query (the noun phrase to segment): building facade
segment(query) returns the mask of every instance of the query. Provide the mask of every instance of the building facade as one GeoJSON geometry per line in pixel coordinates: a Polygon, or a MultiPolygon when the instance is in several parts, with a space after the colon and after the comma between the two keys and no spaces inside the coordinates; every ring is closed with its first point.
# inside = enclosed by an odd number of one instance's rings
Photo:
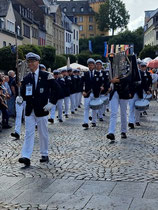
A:
{"type": "Polygon", "coordinates": [[[95,0],[87,1],[82,0],[80,1],[72,1],[74,0],[66,1],[59,1],[59,0],[55,3],[59,4],[62,10],[73,22],[78,24],[79,26],[79,32],[80,38],[88,38],[100,35],[103,36],[108,36],[108,31],[106,31],[102,32],[98,30],[98,27],[95,18],[95,13],[99,11],[99,8],[101,4],[105,3],[105,0],[95,0]]]}
{"type": "Polygon", "coordinates": [[[15,14],[13,8],[13,7],[10,1],[5,0],[1,0],[0,3],[0,48],[3,47],[10,45],[14,45],[15,43],[15,33],[18,33],[17,40],[17,44],[20,45],[22,44],[22,37],[20,35],[19,29],[17,29],[16,25],[16,21],[15,14]]]}
{"type": "Polygon", "coordinates": [[[73,43],[73,48],[72,52],[73,50],[72,54],[76,54],[74,55],[79,54],[79,26],[77,24],[73,23],[72,24],[72,29],[73,33],[72,37],[73,43]]]}
{"type": "Polygon", "coordinates": [[[150,11],[145,11],[145,18],[144,35],[144,47],[145,45],[149,45],[153,46],[158,45],[158,9],[150,11]]]}

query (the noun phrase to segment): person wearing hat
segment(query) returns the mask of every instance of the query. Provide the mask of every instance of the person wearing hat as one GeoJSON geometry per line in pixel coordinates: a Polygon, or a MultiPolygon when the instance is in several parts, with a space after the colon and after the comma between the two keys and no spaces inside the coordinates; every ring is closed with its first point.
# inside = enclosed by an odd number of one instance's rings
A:
{"type": "MultiPolygon", "coordinates": [[[[109,75],[108,73],[103,70],[103,64],[101,60],[96,60],[96,70],[95,72],[98,77],[98,81],[100,82],[100,86],[103,86],[104,88],[101,92],[100,89],[99,89],[101,97],[102,96],[104,96],[108,94],[110,86],[109,75]]],[[[101,107],[98,111],[98,116],[100,121],[103,121],[103,114],[105,111],[105,109],[106,105],[103,105],[102,108],[101,107]]]]}
{"type": "Polygon", "coordinates": [[[46,71],[46,66],[44,64],[40,64],[39,66],[42,71],[46,71]]]}
{"type": "Polygon", "coordinates": [[[73,72],[75,83],[75,88],[74,101],[75,111],[77,111],[79,102],[79,93],[78,95],[79,91],[80,79],[78,74],[79,70],[78,69],[74,69],[73,72]]]}
{"type": "Polygon", "coordinates": [[[41,71],[39,68],[39,64],[40,56],[31,52],[26,55],[26,59],[30,72],[28,75],[23,78],[21,89],[21,94],[23,98],[26,102],[25,117],[25,136],[24,143],[22,149],[22,157],[18,161],[26,166],[30,166],[30,159],[33,151],[34,143],[35,127],[37,123],[39,136],[41,157],[40,162],[49,162],[48,151],[48,130],[47,125],[49,112],[57,101],[58,92],[60,88],[56,82],[51,74],[45,71],[41,71]]]}
{"type": "Polygon", "coordinates": [[[71,111],[71,114],[75,114],[75,95],[76,81],[74,77],[72,68],[70,67],[68,68],[67,69],[67,70],[70,82],[70,97],[71,109],[70,107],[71,111]]]}
{"type": "MultiPolygon", "coordinates": [[[[88,64],[89,71],[85,72],[84,71],[83,80],[83,87],[84,105],[84,124],[83,122],[82,126],[87,129],[89,128],[89,123],[88,125],[89,119],[89,112],[90,108],[89,106],[91,101],[93,97],[99,97],[97,96],[98,92],[98,86],[94,86],[96,85],[94,72],[95,70],[95,60],[91,58],[90,57],[87,61],[87,66],[88,64]]],[[[95,119],[95,112],[96,111],[92,110],[92,119],[95,119]]],[[[95,127],[96,125],[96,123],[92,121],[92,127],[95,127]]],[[[100,87],[99,88],[100,90],[100,87]]]]}
{"type": "Polygon", "coordinates": [[[68,77],[68,74],[67,69],[63,69],[62,68],[61,73],[65,81],[65,91],[64,104],[64,108],[65,118],[68,118],[69,113],[69,109],[70,95],[70,89],[71,79],[69,75],[68,77]]]}

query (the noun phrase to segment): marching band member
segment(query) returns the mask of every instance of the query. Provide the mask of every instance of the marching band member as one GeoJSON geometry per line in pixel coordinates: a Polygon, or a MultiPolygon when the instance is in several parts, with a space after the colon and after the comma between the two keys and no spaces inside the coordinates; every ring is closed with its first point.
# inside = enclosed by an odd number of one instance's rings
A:
{"type": "Polygon", "coordinates": [[[136,126],[140,126],[140,111],[136,109],[135,108],[135,102],[140,99],[143,99],[143,92],[147,92],[145,93],[150,94],[149,88],[152,82],[152,80],[149,72],[146,71],[146,63],[138,61],[138,68],[141,68],[137,70],[138,72],[138,73],[137,77],[133,78],[132,94],[133,98],[129,100],[129,108],[130,106],[129,113],[129,122],[128,126],[132,129],[134,129],[134,123],[136,126]]]}
{"type": "Polygon", "coordinates": [[[40,144],[40,149],[41,157],[40,162],[49,162],[48,151],[48,135],[47,120],[48,122],[47,116],[52,108],[54,103],[55,105],[57,101],[58,92],[60,88],[53,78],[51,74],[46,72],[39,69],[39,64],[40,56],[31,52],[26,55],[27,64],[31,72],[26,76],[23,79],[21,90],[21,94],[23,98],[26,102],[25,119],[25,137],[23,146],[22,151],[22,157],[18,161],[26,166],[30,166],[30,159],[33,151],[34,143],[35,127],[37,123],[38,128],[40,144]]]}
{"type": "Polygon", "coordinates": [[[126,136],[127,130],[127,106],[128,100],[131,96],[130,88],[131,82],[131,76],[129,75],[126,77],[118,78],[116,77],[111,80],[111,83],[114,84],[114,87],[110,94],[110,108],[111,112],[110,117],[109,132],[107,136],[107,138],[111,140],[110,144],[115,142],[115,133],[117,118],[118,108],[120,104],[121,120],[121,138],[127,138],[127,134],[126,136]]]}

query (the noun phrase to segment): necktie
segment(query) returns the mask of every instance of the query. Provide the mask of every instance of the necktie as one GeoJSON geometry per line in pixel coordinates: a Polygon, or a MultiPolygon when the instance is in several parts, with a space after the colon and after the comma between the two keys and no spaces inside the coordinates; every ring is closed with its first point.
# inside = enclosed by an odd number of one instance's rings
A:
{"type": "Polygon", "coordinates": [[[93,71],[89,72],[91,73],[91,81],[93,78],[93,71]]]}
{"type": "Polygon", "coordinates": [[[33,96],[35,93],[35,73],[32,73],[33,86],[33,96]]]}

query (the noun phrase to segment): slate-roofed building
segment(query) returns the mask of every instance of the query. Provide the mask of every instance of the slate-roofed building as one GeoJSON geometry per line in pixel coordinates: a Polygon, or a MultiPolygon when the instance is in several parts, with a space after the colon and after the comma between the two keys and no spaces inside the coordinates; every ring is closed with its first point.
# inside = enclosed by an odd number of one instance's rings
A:
{"type": "Polygon", "coordinates": [[[158,45],[158,7],[157,9],[149,11],[145,11],[145,18],[144,35],[144,45],[149,45],[153,46],[158,45]]]}
{"type": "MultiPolygon", "coordinates": [[[[59,4],[62,10],[73,22],[78,24],[80,28],[80,38],[86,38],[93,37],[98,35],[107,36],[108,34],[108,32],[106,31],[102,32],[98,30],[97,24],[95,18],[95,12],[98,12],[100,5],[104,3],[106,1],[104,0],[96,0],[86,1],[82,0],[80,1],[76,1],[70,0],[72,1],[58,1],[55,3],[59,4]]],[[[54,4],[54,0],[52,3],[54,4]]]]}
{"type": "MultiPolygon", "coordinates": [[[[13,44],[15,44],[15,35],[17,27],[16,26],[16,20],[14,11],[12,5],[11,1],[7,0],[0,0],[0,48],[6,46],[13,44]]],[[[20,33],[18,29],[18,37],[17,41],[19,46],[22,42],[22,36],[21,38],[20,33]]]]}

